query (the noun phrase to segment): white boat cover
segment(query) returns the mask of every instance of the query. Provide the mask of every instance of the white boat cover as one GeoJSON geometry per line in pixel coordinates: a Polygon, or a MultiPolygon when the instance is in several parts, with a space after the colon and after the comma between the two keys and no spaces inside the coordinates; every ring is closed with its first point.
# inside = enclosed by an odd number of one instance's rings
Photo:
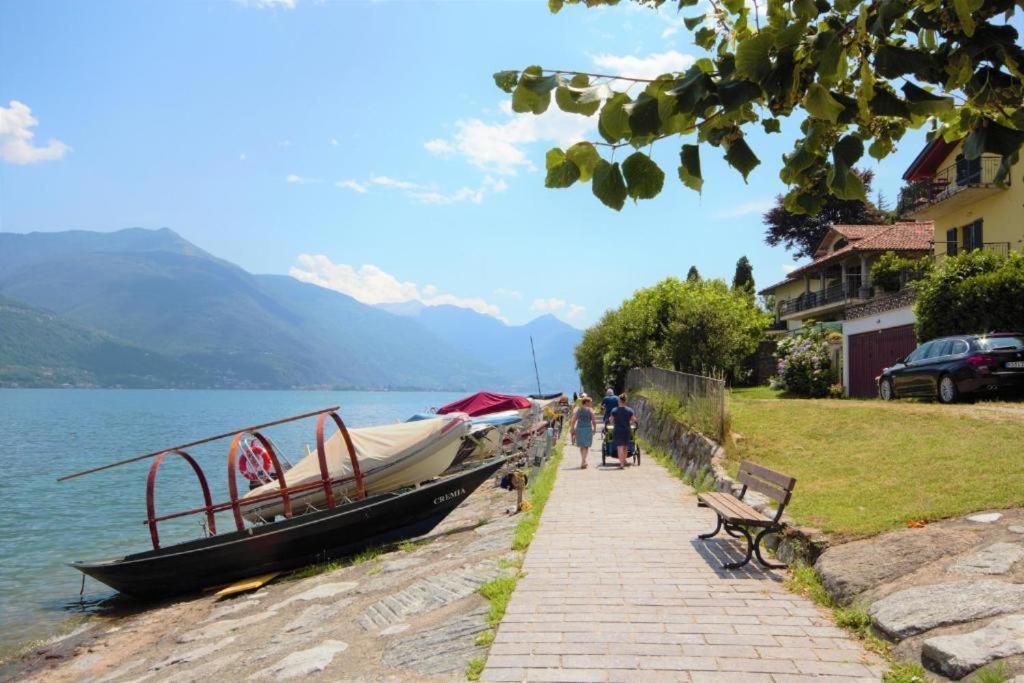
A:
{"type": "MultiPolygon", "coordinates": [[[[466,414],[454,413],[432,419],[353,429],[349,431],[363,478],[367,495],[421,483],[439,475],[451,464],[462,438],[468,434],[470,423],[466,414]]],[[[332,479],[351,477],[353,470],[348,450],[340,432],[336,432],[325,441],[327,468],[332,479]]],[[[322,480],[317,453],[313,450],[285,473],[286,482],[290,487],[322,480]]],[[[280,498],[242,507],[246,517],[252,521],[282,513],[280,498]]],[[[298,515],[309,505],[320,506],[326,501],[323,489],[318,488],[292,496],[293,512],[298,515]]],[[[280,489],[276,480],[247,492],[241,501],[280,489]]],[[[334,485],[335,495],[351,495],[355,490],[354,482],[334,485]]]]}

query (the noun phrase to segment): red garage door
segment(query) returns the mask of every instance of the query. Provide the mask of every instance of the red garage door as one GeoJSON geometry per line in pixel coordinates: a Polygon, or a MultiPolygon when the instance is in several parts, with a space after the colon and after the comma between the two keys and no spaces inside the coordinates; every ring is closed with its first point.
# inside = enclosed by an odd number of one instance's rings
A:
{"type": "Polygon", "coordinates": [[[913,325],[906,325],[876,331],[852,335],[848,338],[849,344],[849,394],[854,397],[866,398],[878,395],[875,379],[885,367],[889,367],[915,349],[916,343],[913,325]]]}

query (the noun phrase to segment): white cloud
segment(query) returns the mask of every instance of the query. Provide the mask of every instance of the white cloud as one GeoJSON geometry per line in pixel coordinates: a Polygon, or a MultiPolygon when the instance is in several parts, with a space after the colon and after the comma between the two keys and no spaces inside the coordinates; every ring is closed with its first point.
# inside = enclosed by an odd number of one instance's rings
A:
{"type": "Polygon", "coordinates": [[[236,0],[241,6],[265,9],[275,9],[279,8],[286,9],[294,9],[297,4],[297,0],[236,0]]]}
{"type": "Polygon", "coordinates": [[[468,201],[477,204],[482,203],[484,196],[484,190],[466,187],[462,187],[453,193],[447,194],[435,191],[412,191],[407,194],[417,201],[425,204],[446,205],[468,201]]]}
{"type": "Polygon", "coordinates": [[[420,287],[415,283],[401,280],[374,265],[366,264],[358,268],[345,264],[334,263],[325,255],[300,254],[297,259],[297,265],[289,269],[289,274],[298,280],[341,292],[367,304],[397,303],[415,300],[427,305],[451,305],[469,309],[501,319],[500,308],[479,297],[464,297],[440,292],[436,286],[430,284],[420,287]]]}
{"type": "Polygon", "coordinates": [[[0,106],[0,158],[12,164],[25,165],[45,161],[62,159],[67,152],[71,151],[71,147],[59,140],[52,138],[42,147],[33,145],[34,132],[30,129],[38,125],[38,120],[33,116],[29,107],[20,101],[11,100],[7,108],[0,106]]]}
{"type": "Polygon", "coordinates": [[[239,156],[239,160],[241,161],[245,161],[247,159],[247,155],[245,153],[241,153],[239,156]]]}
{"type": "Polygon", "coordinates": [[[330,138],[329,140],[329,144],[333,146],[337,146],[341,143],[335,138],[330,138]]]}
{"type": "Polygon", "coordinates": [[[303,177],[295,174],[290,174],[286,176],[286,182],[290,184],[313,184],[322,182],[320,179],[303,177]]]}
{"type": "Polygon", "coordinates": [[[358,182],[354,180],[344,180],[342,181],[337,181],[335,184],[338,188],[349,189],[358,193],[363,194],[368,192],[367,184],[358,182]]]}
{"type": "Polygon", "coordinates": [[[719,211],[714,214],[714,218],[736,218],[757,213],[763,213],[774,207],[774,201],[770,199],[759,199],[740,204],[730,208],[719,211]]]}
{"type": "Polygon", "coordinates": [[[596,117],[587,117],[566,113],[553,107],[543,116],[512,113],[510,101],[503,101],[500,106],[504,118],[495,122],[486,122],[476,118],[456,121],[454,134],[450,140],[436,139],[426,143],[427,149],[437,154],[457,153],[472,165],[489,173],[504,175],[515,175],[519,169],[533,170],[535,166],[528,157],[526,147],[532,143],[545,142],[565,147],[584,139],[596,126],[596,117]]]}
{"type": "Polygon", "coordinates": [[[661,36],[663,38],[668,38],[674,35],[678,32],[679,28],[678,26],[669,26],[662,31],[661,36]]]}
{"type": "Polygon", "coordinates": [[[692,55],[681,53],[675,50],[670,50],[665,52],[652,54],[642,58],[631,55],[618,56],[607,54],[596,55],[592,58],[595,65],[600,68],[609,72],[613,75],[652,79],[665,73],[686,71],[696,60],[692,55]]]}
{"type": "Polygon", "coordinates": [[[520,291],[503,288],[495,288],[492,293],[496,296],[505,297],[516,300],[522,300],[522,294],[520,291]]]}
{"type": "Polygon", "coordinates": [[[449,142],[441,138],[438,138],[427,141],[424,145],[425,149],[433,154],[441,156],[449,156],[454,153],[455,150],[449,142]]]}
{"type": "Polygon", "coordinates": [[[548,299],[540,298],[534,299],[530,307],[530,311],[545,312],[552,312],[559,311],[565,308],[568,303],[563,299],[553,297],[548,299]]]}
{"type": "Polygon", "coordinates": [[[386,176],[372,176],[369,181],[374,184],[386,187],[407,190],[417,190],[422,188],[422,186],[418,184],[406,181],[399,180],[386,176]]]}
{"type": "Polygon", "coordinates": [[[586,309],[584,306],[575,304],[570,304],[568,312],[565,315],[566,318],[571,319],[576,319],[582,317],[586,309]]]}
{"type": "Polygon", "coordinates": [[[780,267],[784,273],[788,275],[798,269],[799,265],[794,263],[784,264],[780,267]]]}

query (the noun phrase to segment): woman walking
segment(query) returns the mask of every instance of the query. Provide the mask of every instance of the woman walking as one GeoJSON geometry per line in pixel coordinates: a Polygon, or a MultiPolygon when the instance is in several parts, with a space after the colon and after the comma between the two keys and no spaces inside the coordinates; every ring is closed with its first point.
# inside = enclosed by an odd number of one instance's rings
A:
{"type": "Polygon", "coordinates": [[[627,406],[627,393],[621,393],[618,398],[618,407],[612,410],[609,417],[613,427],[614,446],[616,447],[620,464],[618,469],[623,469],[627,466],[626,461],[629,446],[632,441],[632,426],[636,421],[635,412],[627,406]]]}
{"type": "Polygon", "coordinates": [[[586,469],[589,450],[592,445],[594,432],[596,428],[596,419],[592,407],[592,400],[588,397],[584,397],[582,406],[575,411],[571,427],[574,442],[580,450],[581,458],[580,469],[586,469]]]}

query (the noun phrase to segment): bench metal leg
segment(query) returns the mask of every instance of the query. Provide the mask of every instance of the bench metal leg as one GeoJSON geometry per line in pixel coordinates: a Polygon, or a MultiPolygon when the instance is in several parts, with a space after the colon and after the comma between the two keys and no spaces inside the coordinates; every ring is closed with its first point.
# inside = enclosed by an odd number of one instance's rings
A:
{"type": "MultiPolygon", "coordinates": [[[[742,527],[733,527],[734,530],[738,530],[747,541],[747,545],[745,558],[741,562],[727,563],[723,564],[723,569],[737,569],[742,567],[749,563],[755,548],[753,540],[746,528],[742,527]]],[[[730,526],[726,525],[727,532],[730,532],[730,526]]]]}
{"type": "MultiPolygon", "coordinates": [[[[781,563],[777,563],[766,561],[761,554],[760,544],[764,536],[773,531],[771,528],[764,528],[757,536],[754,542],[754,551],[760,564],[766,567],[780,569],[787,568],[788,565],[781,563]]],[[[748,554],[748,561],[749,559],[749,552],[748,554]]]]}
{"type": "Polygon", "coordinates": [[[727,526],[725,529],[726,533],[732,537],[738,539],[743,538],[743,534],[739,533],[727,526]]]}
{"type": "Polygon", "coordinates": [[[704,540],[709,539],[717,535],[721,531],[722,527],[722,522],[721,517],[716,516],[716,528],[712,532],[698,535],[698,538],[704,540]]]}

